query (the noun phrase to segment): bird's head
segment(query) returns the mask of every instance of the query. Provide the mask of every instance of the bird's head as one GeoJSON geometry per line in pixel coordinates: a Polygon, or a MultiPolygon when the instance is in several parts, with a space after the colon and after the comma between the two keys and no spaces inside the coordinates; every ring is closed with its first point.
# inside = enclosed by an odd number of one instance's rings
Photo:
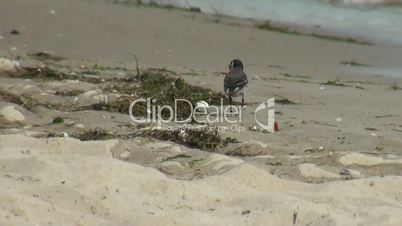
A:
{"type": "Polygon", "coordinates": [[[230,62],[229,66],[229,70],[231,70],[235,68],[239,68],[244,69],[244,67],[242,61],[238,59],[234,59],[230,62]]]}

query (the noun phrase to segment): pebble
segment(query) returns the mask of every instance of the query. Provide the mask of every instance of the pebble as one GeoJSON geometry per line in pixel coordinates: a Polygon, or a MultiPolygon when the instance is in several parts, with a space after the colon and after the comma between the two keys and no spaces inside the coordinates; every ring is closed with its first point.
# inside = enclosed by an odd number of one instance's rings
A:
{"type": "Polygon", "coordinates": [[[129,151],[125,151],[119,155],[120,159],[127,160],[130,158],[130,152],[129,151]]]}
{"type": "Polygon", "coordinates": [[[253,80],[259,80],[262,79],[258,76],[253,76],[253,80]]]}
{"type": "Polygon", "coordinates": [[[77,128],[82,129],[84,128],[84,125],[82,124],[75,124],[76,129],[77,128]]]}

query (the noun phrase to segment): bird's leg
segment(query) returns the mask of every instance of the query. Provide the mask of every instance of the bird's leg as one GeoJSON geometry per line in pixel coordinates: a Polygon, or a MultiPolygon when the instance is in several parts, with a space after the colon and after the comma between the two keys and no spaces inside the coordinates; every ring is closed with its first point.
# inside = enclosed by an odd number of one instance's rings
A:
{"type": "Polygon", "coordinates": [[[244,105],[244,93],[242,93],[241,106],[242,108],[244,105]]]}
{"type": "Polygon", "coordinates": [[[232,98],[229,94],[229,101],[230,113],[232,113],[232,98]]]}

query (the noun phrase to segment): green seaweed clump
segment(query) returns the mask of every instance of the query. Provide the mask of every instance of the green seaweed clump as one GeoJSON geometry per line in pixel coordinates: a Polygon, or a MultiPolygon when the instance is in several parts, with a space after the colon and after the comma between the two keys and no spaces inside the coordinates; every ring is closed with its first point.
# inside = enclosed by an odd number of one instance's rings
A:
{"type": "Polygon", "coordinates": [[[57,118],[54,118],[52,122],[55,124],[57,124],[64,123],[64,119],[60,117],[55,117],[57,118]]]}
{"type": "Polygon", "coordinates": [[[345,84],[340,82],[339,79],[334,79],[336,80],[328,80],[328,81],[324,83],[320,83],[323,85],[336,86],[346,86],[345,84]]]}
{"type": "Polygon", "coordinates": [[[54,56],[46,52],[38,52],[30,54],[32,57],[38,60],[43,61],[60,61],[65,59],[65,58],[57,56],[54,56]]]}
{"type": "Polygon", "coordinates": [[[166,141],[170,141],[192,148],[194,148],[212,152],[217,150],[220,147],[225,145],[224,141],[219,134],[217,130],[207,127],[196,129],[185,129],[178,131],[173,131],[155,130],[151,131],[146,135],[157,139],[166,141]]]}
{"type": "Polygon", "coordinates": [[[111,133],[106,131],[106,130],[99,128],[94,129],[88,130],[78,134],[73,135],[73,137],[77,138],[82,141],[100,140],[104,140],[113,139],[117,137],[111,133]]]}
{"type": "MultiPolygon", "coordinates": [[[[187,119],[191,116],[192,110],[190,105],[184,101],[177,101],[175,104],[175,100],[182,99],[189,101],[194,108],[198,101],[206,101],[212,105],[217,105],[221,104],[221,97],[225,103],[228,103],[228,99],[223,94],[217,93],[209,89],[188,84],[184,79],[178,76],[171,75],[168,71],[160,70],[148,70],[136,76],[131,77],[130,82],[126,82],[118,85],[114,88],[120,93],[130,95],[130,97],[126,97],[106,103],[101,103],[94,106],[96,110],[106,110],[115,111],[123,113],[127,113],[132,100],[141,98],[145,99],[149,98],[157,105],[166,105],[176,110],[177,115],[175,116],[180,120],[187,119]]],[[[146,103],[140,102],[135,105],[133,111],[137,115],[146,115],[146,103]]],[[[169,117],[170,111],[162,111],[161,113],[162,117],[169,117]]]]}

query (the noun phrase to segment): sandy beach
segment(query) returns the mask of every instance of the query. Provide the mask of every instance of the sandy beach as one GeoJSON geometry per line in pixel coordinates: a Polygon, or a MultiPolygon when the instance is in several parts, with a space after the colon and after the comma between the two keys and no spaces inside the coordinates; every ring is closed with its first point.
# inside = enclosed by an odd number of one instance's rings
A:
{"type": "MultiPolygon", "coordinates": [[[[369,45],[308,35],[298,35],[257,28],[262,22],[205,14],[188,10],[121,4],[98,0],[2,0],[0,7],[0,225],[81,225],[377,225],[402,225],[402,80],[400,68],[402,49],[378,44],[369,45]],[[185,91],[197,90],[211,101],[222,94],[224,74],[230,61],[235,58],[242,59],[249,80],[243,119],[238,125],[241,131],[221,131],[217,134],[187,134],[188,138],[152,131],[153,124],[134,124],[126,111],[129,101],[149,92],[153,75],[163,76],[169,85],[181,81],[185,91]],[[281,129],[273,134],[256,126],[254,109],[263,102],[275,97],[275,120],[281,129]],[[195,144],[188,141],[200,138],[195,144]]],[[[171,92],[158,94],[163,99],[171,92]]]]}

